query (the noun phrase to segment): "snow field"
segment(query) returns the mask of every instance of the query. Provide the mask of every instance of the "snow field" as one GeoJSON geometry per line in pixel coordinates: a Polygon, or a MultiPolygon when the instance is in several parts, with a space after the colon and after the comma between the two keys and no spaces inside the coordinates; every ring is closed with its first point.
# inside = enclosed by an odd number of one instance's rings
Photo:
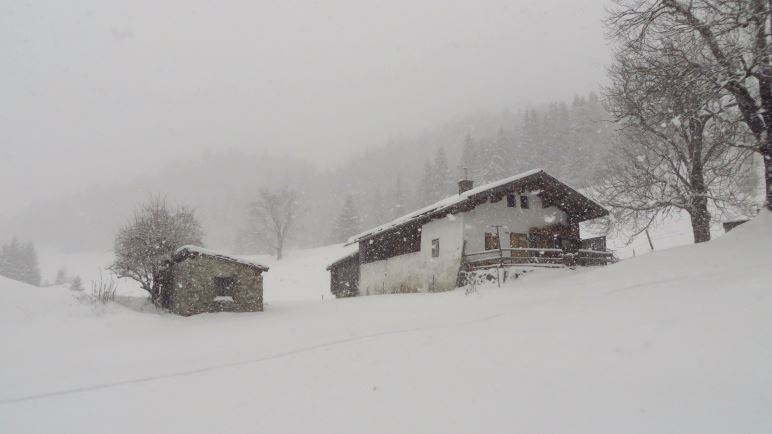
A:
{"type": "MultiPolygon", "coordinates": [[[[772,264],[768,250],[772,240],[772,215],[768,213],[710,243],[658,251],[602,268],[587,270],[538,270],[499,289],[487,286],[466,297],[462,289],[445,293],[378,296],[339,300],[273,301],[262,314],[206,314],[188,318],[137,312],[116,305],[99,314],[75,302],[63,288],[36,289],[0,280],[0,368],[0,431],[19,433],[55,432],[60,433],[362,432],[611,433],[768,433],[772,428],[772,264]]],[[[315,282],[323,272],[307,268],[332,247],[295,257],[296,272],[276,273],[275,287],[313,285],[295,294],[326,286],[327,281],[315,282]]]]}

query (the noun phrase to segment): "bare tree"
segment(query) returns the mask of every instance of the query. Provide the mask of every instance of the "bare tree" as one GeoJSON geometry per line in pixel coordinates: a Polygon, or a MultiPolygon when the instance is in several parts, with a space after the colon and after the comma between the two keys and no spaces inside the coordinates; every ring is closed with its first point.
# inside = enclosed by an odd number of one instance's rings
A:
{"type": "Polygon", "coordinates": [[[618,0],[608,20],[611,36],[621,41],[623,45],[638,50],[647,50],[655,54],[663,41],[677,39],[686,45],[688,51],[698,52],[700,56],[682,56],[691,62],[702,78],[711,83],[721,95],[727,97],[726,106],[737,109],[756,142],[748,148],[760,153],[764,163],[766,195],[767,206],[772,210],[772,66],[770,57],[772,49],[772,8],[769,1],[757,0],[618,0]]]}
{"type": "Polygon", "coordinates": [[[273,192],[266,190],[261,190],[258,200],[252,204],[251,213],[257,238],[264,243],[270,245],[275,252],[277,260],[281,260],[288,233],[295,220],[299,195],[297,191],[285,188],[277,192],[273,192]]]}
{"type": "Polygon", "coordinates": [[[156,301],[160,295],[160,286],[156,278],[162,269],[166,260],[170,258],[173,252],[180,247],[187,244],[202,245],[203,232],[193,210],[182,206],[171,209],[163,198],[155,197],[140,207],[135,213],[132,220],[120,229],[114,241],[115,260],[109,268],[120,278],[129,278],[136,281],[149,293],[152,300],[156,301]]]}
{"type": "Polygon", "coordinates": [[[739,183],[751,164],[751,151],[734,145],[754,140],[746,133],[748,129],[734,117],[737,112],[725,108],[715,86],[704,78],[691,59],[701,55],[697,45],[676,46],[680,41],[674,40],[660,45],[656,52],[625,44],[615,55],[615,61],[610,70],[611,85],[605,91],[610,113],[620,122],[622,136],[620,145],[612,151],[608,172],[598,183],[599,200],[611,208],[616,224],[633,227],[633,236],[645,231],[658,216],[666,215],[675,210],[684,210],[690,215],[695,243],[710,240],[710,206],[718,212],[748,207],[750,200],[739,183]]]}

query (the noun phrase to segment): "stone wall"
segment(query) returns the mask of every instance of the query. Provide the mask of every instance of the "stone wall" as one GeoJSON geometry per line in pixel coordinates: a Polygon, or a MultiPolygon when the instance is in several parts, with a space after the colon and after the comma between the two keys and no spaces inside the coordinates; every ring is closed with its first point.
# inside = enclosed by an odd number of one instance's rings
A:
{"type": "Polygon", "coordinates": [[[250,266],[204,256],[195,257],[173,264],[173,292],[171,296],[170,311],[182,315],[192,315],[205,312],[250,312],[263,310],[263,289],[261,273],[250,266]],[[215,301],[214,277],[232,277],[236,279],[233,289],[233,301],[215,301]]]}

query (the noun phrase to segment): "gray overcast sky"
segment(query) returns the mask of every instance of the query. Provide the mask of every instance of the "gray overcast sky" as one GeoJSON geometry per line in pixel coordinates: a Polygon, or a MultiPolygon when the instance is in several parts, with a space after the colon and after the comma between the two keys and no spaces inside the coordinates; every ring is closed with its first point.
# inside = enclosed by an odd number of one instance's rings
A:
{"type": "Polygon", "coordinates": [[[390,134],[410,134],[456,115],[518,104],[568,98],[598,88],[609,56],[601,24],[605,3],[601,0],[510,1],[506,0],[449,1],[445,0],[206,1],[198,0],[84,0],[22,1],[6,0],[0,4],[0,194],[4,204],[0,217],[8,215],[13,207],[75,191],[95,182],[108,182],[148,171],[184,152],[194,158],[206,149],[233,148],[302,155],[325,166],[365,146],[383,143],[390,134]]]}

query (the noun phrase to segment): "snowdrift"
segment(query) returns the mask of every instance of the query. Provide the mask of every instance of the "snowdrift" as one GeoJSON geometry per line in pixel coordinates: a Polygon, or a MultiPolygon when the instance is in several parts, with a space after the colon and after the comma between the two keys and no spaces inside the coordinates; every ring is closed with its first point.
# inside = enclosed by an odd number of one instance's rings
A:
{"type": "MultiPolygon", "coordinates": [[[[37,292],[27,302],[23,286],[7,291],[8,281],[0,281],[0,346],[4,351],[0,364],[0,431],[19,433],[124,433],[147,432],[182,433],[322,432],[339,433],[449,432],[608,433],[767,433],[772,431],[772,265],[768,249],[772,244],[772,215],[766,213],[711,243],[656,252],[600,269],[532,273],[501,288],[485,287],[467,297],[462,289],[446,293],[377,296],[327,301],[277,301],[261,314],[206,314],[188,318],[120,311],[95,316],[51,321],[44,319],[65,299],[54,292],[37,292]]],[[[296,273],[310,279],[311,274],[298,259],[296,273]]]]}

